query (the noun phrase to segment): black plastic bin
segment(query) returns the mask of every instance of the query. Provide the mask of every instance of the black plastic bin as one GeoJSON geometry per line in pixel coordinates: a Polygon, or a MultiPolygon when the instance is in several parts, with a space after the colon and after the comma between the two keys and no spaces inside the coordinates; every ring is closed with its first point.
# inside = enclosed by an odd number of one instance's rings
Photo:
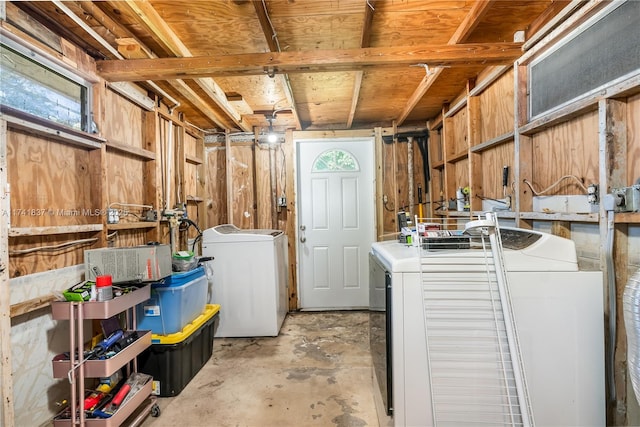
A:
{"type": "Polygon", "coordinates": [[[138,370],[142,372],[153,376],[154,385],[153,394],[163,397],[177,396],[211,357],[213,349],[213,342],[215,329],[218,322],[220,305],[207,305],[203,314],[190,323],[180,332],[168,335],[152,335],[152,345],[138,356],[138,370]]]}

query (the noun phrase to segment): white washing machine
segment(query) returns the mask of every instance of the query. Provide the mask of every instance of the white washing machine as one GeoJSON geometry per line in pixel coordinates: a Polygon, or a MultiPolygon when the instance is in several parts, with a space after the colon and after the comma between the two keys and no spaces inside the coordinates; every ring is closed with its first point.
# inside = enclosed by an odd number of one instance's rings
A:
{"type": "Polygon", "coordinates": [[[288,270],[287,237],[281,230],[257,229],[240,229],[230,223],[213,227],[204,231],[202,244],[203,256],[213,256],[213,283],[212,302],[221,305],[219,323],[215,337],[234,337],[277,336],[288,310],[288,270]]]}

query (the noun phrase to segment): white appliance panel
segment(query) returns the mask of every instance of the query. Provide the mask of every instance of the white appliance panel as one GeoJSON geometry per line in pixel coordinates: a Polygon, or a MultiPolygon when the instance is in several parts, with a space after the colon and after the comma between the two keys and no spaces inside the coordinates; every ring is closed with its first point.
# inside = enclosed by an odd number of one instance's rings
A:
{"type": "MultiPolygon", "coordinates": [[[[576,252],[559,254],[560,260],[548,260],[559,251],[545,248],[558,239],[563,252],[575,247],[556,237],[545,235],[532,246],[521,250],[505,250],[505,255],[514,313],[519,333],[525,369],[536,426],[577,425],[596,426],[605,424],[604,346],[602,272],[578,271],[573,261],[576,252]],[[510,271],[509,265],[516,266],[518,271],[510,271]]],[[[392,274],[392,302],[394,426],[428,426],[432,425],[424,320],[417,249],[394,242],[373,243],[372,252],[392,274]]],[[[455,258],[463,271],[473,258],[482,257],[482,251],[467,250],[429,252],[429,256],[455,258]]]]}

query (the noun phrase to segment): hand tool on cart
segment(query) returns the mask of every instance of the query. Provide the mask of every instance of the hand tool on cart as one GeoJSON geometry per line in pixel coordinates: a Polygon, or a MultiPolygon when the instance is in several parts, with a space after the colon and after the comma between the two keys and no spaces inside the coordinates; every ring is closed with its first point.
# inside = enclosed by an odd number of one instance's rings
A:
{"type": "Polygon", "coordinates": [[[92,411],[92,415],[101,418],[109,418],[123,405],[139,391],[152,377],[149,375],[134,372],[122,386],[111,401],[106,404],[104,408],[92,411]]]}
{"type": "Polygon", "coordinates": [[[124,334],[123,330],[117,330],[111,334],[111,335],[100,342],[88,352],[85,353],[84,358],[87,359],[98,359],[105,356],[109,349],[116,343],[123,338],[124,334]]]}

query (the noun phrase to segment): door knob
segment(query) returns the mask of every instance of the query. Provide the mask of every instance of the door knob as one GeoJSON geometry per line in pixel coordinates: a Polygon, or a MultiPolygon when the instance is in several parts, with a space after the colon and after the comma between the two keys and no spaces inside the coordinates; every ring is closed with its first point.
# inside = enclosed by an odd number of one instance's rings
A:
{"type": "Polygon", "coordinates": [[[306,230],[306,226],[305,225],[301,225],[300,228],[301,231],[305,231],[306,230]]]}
{"type": "Polygon", "coordinates": [[[300,239],[299,239],[301,243],[305,243],[306,241],[306,237],[300,237],[300,239]]]}

